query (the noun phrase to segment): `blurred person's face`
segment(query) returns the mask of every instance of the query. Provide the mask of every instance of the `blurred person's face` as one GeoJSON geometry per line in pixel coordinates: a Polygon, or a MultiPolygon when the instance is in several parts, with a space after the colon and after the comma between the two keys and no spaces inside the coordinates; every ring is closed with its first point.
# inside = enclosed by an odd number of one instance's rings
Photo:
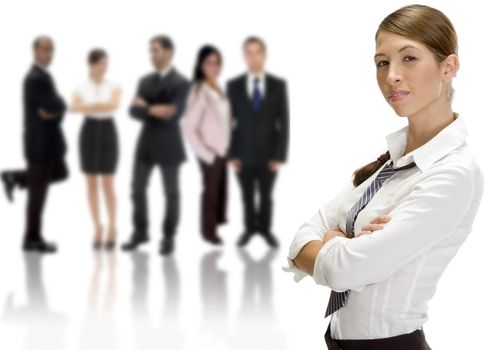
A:
{"type": "Polygon", "coordinates": [[[217,54],[213,53],[209,55],[208,55],[202,64],[202,70],[207,80],[217,81],[219,75],[221,70],[221,63],[217,54]]]}
{"type": "Polygon", "coordinates": [[[102,78],[105,74],[107,70],[108,66],[108,61],[106,57],[102,57],[104,58],[99,59],[96,63],[90,64],[89,68],[90,70],[90,75],[97,78],[102,78]]]}
{"type": "Polygon", "coordinates": [[[263,71],[266,58],[266,52],[260,44],[256,42],[251,42],[246,44],[244,48],[244,57],[249,70],[254,73],[258,73],[263,71]]]}
{"type": "MultiPolygon", "coordinates": [[[[423,44],[390,32],[380,31],[377,38],[375,59],[377,82],[384,97],[388,103],[399,116],[411,116],[423,110],[441,99],[445,99],[449,80],[454,76],[449,70],[453,66],[447,67],[445,60],[439,64],[430,50],[423,44]]],[[[453,63],[451,55],[449,61],[453,63]]]]}
{"type": "Polygon", "coordinates": [[[157,70],[162,69],[166,67],[170,64],[172,57],[172,50],[166,49],[165,49],[161,46],[159,42],[155,41],[150,44],[150,52],[151,60],[153,65],[157,70]]]}
{"type": "Polygon", "coordinates": [[[46,38],[47,39],[41,39],[38,44],[36,48],[34,48],[34,57],[36,62],[46,67],[50,64],[53,58],[54,50],[54,45],[52,41],[46,38]]]}

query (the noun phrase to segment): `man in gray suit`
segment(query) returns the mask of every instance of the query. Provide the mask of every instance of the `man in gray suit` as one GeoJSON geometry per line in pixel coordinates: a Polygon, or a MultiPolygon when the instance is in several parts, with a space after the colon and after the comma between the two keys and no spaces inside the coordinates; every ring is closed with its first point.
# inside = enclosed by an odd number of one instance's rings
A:
{"type": "Polygon", "coordinates": [[[129,111],[131,116],[143,124],[136,148],[132,187],[133,213],[133,220],[134,230],[129,241],[123,245],[122,249],[128,251],[136,249],[138,245],[149,240],[146,190],[151,172],[156,164],[161,170],[166,200],[166,210],[162,229],[163,235],[159,250],[162,255],[170,254],[174,248],[174,238],[179,218],[180,197],[178,179],[180,164],[187,160],[178,122],[183,111],[189,87],[189,81],[185,78],[171,65],[174,49],[173,43],[169,37],[162,35],[150,39],[150,50],[151,58],[155,71],[144,76],[139,82],[136,94],[129,111]]]}

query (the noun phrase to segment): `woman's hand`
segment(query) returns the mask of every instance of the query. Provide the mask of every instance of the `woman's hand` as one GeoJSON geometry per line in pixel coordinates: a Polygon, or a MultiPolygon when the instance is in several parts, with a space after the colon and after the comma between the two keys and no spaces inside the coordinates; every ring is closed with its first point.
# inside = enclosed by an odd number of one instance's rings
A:
{"type": "Polygon", "coordinates": [[[234,171],[239,172],[241,168],[241,163],[239,159],[231,159],[230,158],[229,163],[234,170],[234,171]]]}
{"type": "Polygon", "coordinates": [[[360,232],[357,233],[356,237],[365,234],[370,234],[377,230],[383,229],[384,225],[384,223],[387,223],[391,218],[389,215],[385,214],[386,215],[381,215],[370,221],[370,223],[362,227],[360,232]]]}
{"type": "MultiPolygon", "coordinates": [[[[383,229],[385,223],[387,223],[391,218],[390,216],[385,214],[386,215],[381,215],[377,217],[372,220],[366,225],[362,227],[360,232],[355,237],[365,234],[370,234],[377,230],[383,229]]],[[[324,244],[329,240],[335,237],[335,236],[339,236],[347,238],[347,235],[341,231],[335,231],[331,230],[326,232],[324,236],[323,243],[324,244]]]]}

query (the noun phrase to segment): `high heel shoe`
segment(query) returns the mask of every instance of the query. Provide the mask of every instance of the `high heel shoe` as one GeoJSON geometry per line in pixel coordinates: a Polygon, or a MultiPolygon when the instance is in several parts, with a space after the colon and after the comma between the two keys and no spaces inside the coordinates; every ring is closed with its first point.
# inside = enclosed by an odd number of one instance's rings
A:
{"type": "Polygon", "coordinates": [[[113,240],[105,242],[105,248],[106,250],[110,251],[114,250],[116,242],[114,241],[116,240],[113,240]]]}
{"type": "Polygon", "coordinates": [[[101,236],[102,227],[100,226],[97,230],[96,235],[95,233],[95,238],[92,244],[93,249],[95,250],[99,250],[103,247],[103,243],[101,239],[102,234],[101,236]]]}
{"type": "Polygon", "coordinates": [[[96,240],[92,243],[94,244],[92,245],[94,250],[100,250],[102,248],[103,244],[103,242],[101,241],[96,240]]]}
{"type": "Polygon", "coordinates": [[[114,229],[113,239],[111,240],[107,240],[104,245],[105,249],[110,251],[114,249],[116,244],[116,232],[114,229]]]}

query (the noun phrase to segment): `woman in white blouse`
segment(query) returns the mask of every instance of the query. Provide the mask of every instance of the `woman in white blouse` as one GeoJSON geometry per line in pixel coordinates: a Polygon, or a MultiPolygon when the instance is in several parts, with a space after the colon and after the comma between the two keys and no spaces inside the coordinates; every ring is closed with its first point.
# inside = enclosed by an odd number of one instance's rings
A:
{"type": "Polygon", "coordinates": [[[385,99],[398,116],[406,116],[408,125],[386,136],[388,151],[377,159],[354,172],[352,181],[348,181],[339,193],[300,227],[291,244],[285,271],[293,272],[296,282],[310,274],[317,284],[328,286],[332,290],[326,315],[331,314],[329,326],[324,336],[328,349],[410,349],[430,349],[423,332],[423,324],[428,320],[427,303],[434,293],[441,274],[469,234],[480,203],[483,190],[483,175],[474,155],[466,142],[467,130],[462,116],[451,108],[453,92],[451,82],[460,66],[457,51],[457,36],[451,21],[441,12],[428,6],[412,5],[403,7],[386,17],[381,23],[376,34],[376,53],[374,57],[379,87],[385,99]],[[376,178],[379,173],[388,174],[387,166],[397,169],[378,188],[376,178]],[[354,219],[354,208],[362,208],[354,219]]]}
{"type": "Polygon", "coordinates": [[[95,249],[105,248],[110,250],[114,248],[116,237],[116,198],[114,190],[114,176],[118,160],[118,137],[113,115],[118,107],[121,95],[121,90],[119,86],[105,78],[108,62],[107,53],[102,49],[97,48],[90,51],[88,55],[89,75],[89,80],[75,90],[70,108],[70,112],[80,112],[86,114],[80,133],[80,161],[82,170],[86,175],[90,208],[95,228],[95,235],[93,245],[95,249]],[[98,194],[99,190],[99,180],[101,180],[102,186],[106,201],[109,220],[108,234],[104,245],[101,219],[100,221],[98,194]]]}
{"type": "Polygon", "coordinates": [[[222,57],[219,50],[215,47],[210,45],[205,45],[199,50],[194,72],[193,83],[188,96],[184,114],[180,121],[181,129],[197,156],[202,173],[203,181],[203,188],[201,200],[201,232],[204,239],[212,244],[221,245],[222,241],[217,232],[217,226],[226,222],[227,188],[227,161],[226,156],[230,141],[231,123],[230,104],[223,91],[218,84],[218,79],[222,64],[222,57]]]}

